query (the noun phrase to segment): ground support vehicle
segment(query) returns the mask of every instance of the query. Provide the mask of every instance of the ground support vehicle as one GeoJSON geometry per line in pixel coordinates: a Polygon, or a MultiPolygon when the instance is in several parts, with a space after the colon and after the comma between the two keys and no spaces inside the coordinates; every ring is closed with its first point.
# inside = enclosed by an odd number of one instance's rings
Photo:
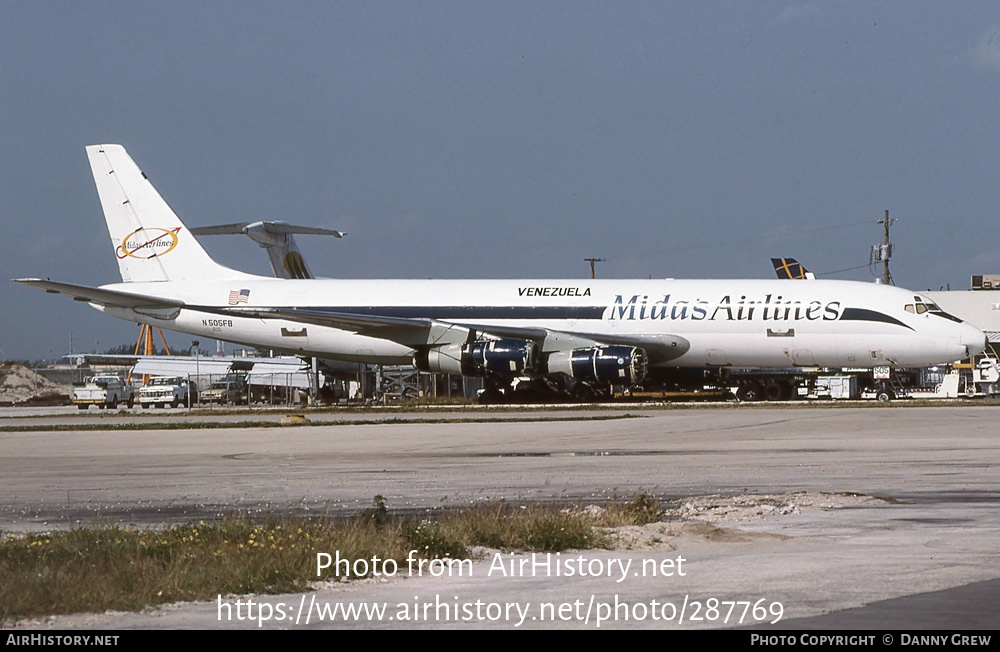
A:
{"type": "Polygon", "coordinates": [[[983,356],[975,361],[972,371],[971,386],[967,387],[967,392],[971,395],[993,396],[1000,393],[1000,359],[990,356],[983,356]]]}
{"type": "Polygon", "coordinates": [[[187,378],[162,376],[151,378],[147,385],[139,389],[138,396],[138,402],[142,408],[170,407],[189,406],[189,389],[190,385],[187,378]]]}
{"type": "Polygon", "coordinates": [[[85,378],[84,382],[74,383],[72,401],[81,410],[87,410],[91,405],[95,405],[102,409],[109,408],[116,409],[120,403],[125,403],[129,407],[133,407],[135,398],[133,387],[118,376],[95,376],[85,378]]]}

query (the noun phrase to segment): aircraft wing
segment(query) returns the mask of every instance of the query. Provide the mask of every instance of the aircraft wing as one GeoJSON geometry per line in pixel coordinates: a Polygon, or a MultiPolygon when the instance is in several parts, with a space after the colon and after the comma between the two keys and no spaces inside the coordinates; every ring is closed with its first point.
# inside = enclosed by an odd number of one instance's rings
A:
{"type": "Polygon", "coordinates": [[[409,346],[432,346],[464,342],[479,335],[487,335],[500,338],[520,338],[535,341],[546,352],[615,344],[636,346],[645,349],[652,364],[663,363],[681,356],[690,348],[690,343],[684,338],[674,335],[598,334],[533,327],[503,326],[462,322],[451,322],[426,318],[406,318],[293,308],[239,308],[214,309],[227,314],[265,318],[277,318],[335,328],[373,337],[383,338],[409,346]]]}
{"type": "Polygon", "coordinates": [[[650,364],[661,364],[678,358],[690,349],[690,343],[687,339],[680,336],[668,334],[649,335],[627,334],[614,335],[602,334],[574,334],[581,337],[591,338],[596,344],[605,345],[615,344],[620,345],[629,345],[639,347],[645,350],[648,356],[650,364]]]}
{"type": "Polygon", "coordinates": [[[183,307],[233,316],[280,319],[333,328],[384,339],[415,347],[462,343],[481,335],[503,338],[520,338],[538,342],[544,352],[548,352],[613,344],[638,346],[646,350],[652,364],[663,363],[678,357],[688,350],[690,345],[686,339],[673,335],[598,334],[533,327],[504,326],[470,323],[458,323],[426,318],[407,318],[349,313],[290,307],[284,308],[220,307],[188,305],[179,300],[31,278],[13,281],[80,301],[99,305],[133,309],[139,312],[175,311],[183,307]]]}
{"type": "Polygon", "coordinates": [[[180,308],[186,305],[183,301],[133,293],[91,287],[34,278],[14,279],[12,281],[40,289],[51,294],[59,294],[83,302],[106,306],[135,309],[150,308],[180,308]]]}
{"type": "Polygon", "coordinates": [[[366,335],[380,336],[378,331],[386,329],[426,329],[436,320],[421,318],[405,318],[367,315],[290,307],[260,308],[247,307],[223,308],[206,307],[201,309],[242,317],[277,318],[304,323],[330,327],[366,335]]]}
{"type": "Polygon", "coordinates": [[[427,318],[406,318],[359,314],[291,307],[265,308],[242,307],[234,308],[198,307],[196,309],[235,316],[268,319],[283,319],[296,322],[340,329],[362,335],[385,339],[409,346],[431,346],[466,342],[470,336],[470,329],[448,322],[427,318]]]}
{"type": "Polygon", "coordinates": [[[690,344],[686,339],[675,335],[599,334],[575,331],[566,331],[533,327],[482,325],[461,322],[460,326],[499,337],[513,337],[537,341],[544,352],[611,345],[627,345],[641,347],[646,351],[651,363],[658,364],[677,358],[689,350],[690,344]]]}

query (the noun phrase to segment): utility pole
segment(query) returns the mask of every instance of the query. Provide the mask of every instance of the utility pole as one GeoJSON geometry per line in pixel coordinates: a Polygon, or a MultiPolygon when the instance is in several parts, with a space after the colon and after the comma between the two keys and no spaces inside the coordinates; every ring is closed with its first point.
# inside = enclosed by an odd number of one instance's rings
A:
{"type": "Polygon", "coordinates": [[[584,260],[590,264],[590,279],[596,279],[595,272],[595,262],[603,262],[607,259],[597,258],[585,258],[584,260]]]}
{"type": "Polygon", "coordinates": [[[896,221],[895,219],[890,219],[888,208],[884,213],[884,219],[877,221],[884,226],[884,240],[882,246],[876,245],[872,247],[873,261],[882,261],[883,265],[883,283],[887,285],[891,283],[891,277],[889,269],[889,262],[892,252],[892,247],[890,241],[890,225],[896,221]]]}

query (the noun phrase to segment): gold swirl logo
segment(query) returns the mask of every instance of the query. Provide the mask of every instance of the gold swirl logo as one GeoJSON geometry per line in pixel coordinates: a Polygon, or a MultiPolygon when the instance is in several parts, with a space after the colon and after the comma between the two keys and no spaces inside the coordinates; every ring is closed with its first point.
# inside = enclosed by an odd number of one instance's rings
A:
{"type": "Polygon", "coordinates": [[[173,250],[178,244],[178,233],[182,227],[177,227],[171,230],[160,228],[147,228],[141,227],[124,238],[121,245],[117,247],[116,252],[118,258],[123,259],[127,257],[144,260],[163,255],[173,250]]]}

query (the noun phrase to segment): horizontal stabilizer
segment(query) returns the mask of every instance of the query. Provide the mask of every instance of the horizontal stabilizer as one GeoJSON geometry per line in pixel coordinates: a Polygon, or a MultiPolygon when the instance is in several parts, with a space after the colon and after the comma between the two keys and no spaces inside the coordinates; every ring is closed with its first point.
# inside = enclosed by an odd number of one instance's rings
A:
{"type": "Polygon", "coordinates": [[[180,308],[186,304],[182,301],[132,293],[51,281],[34,278],[25,278],[12,281],[40,289],[52,294],[59,294],[80,301],[105,306],[134,309],[139,308],[180,308]]]}
{"type": "Polygon", "coordinates": [[[264,231],[275,234],[320,235],[326,235],[341,238],[347,233],[330,229],[315,227],[298,226],[279,221],[264,221],[262,222],[244,222],[220,225],[190,228],[189,232],[195,236],[208,235],[219,235],[246,234],[250,225],[259,224],[264,231]]]}

